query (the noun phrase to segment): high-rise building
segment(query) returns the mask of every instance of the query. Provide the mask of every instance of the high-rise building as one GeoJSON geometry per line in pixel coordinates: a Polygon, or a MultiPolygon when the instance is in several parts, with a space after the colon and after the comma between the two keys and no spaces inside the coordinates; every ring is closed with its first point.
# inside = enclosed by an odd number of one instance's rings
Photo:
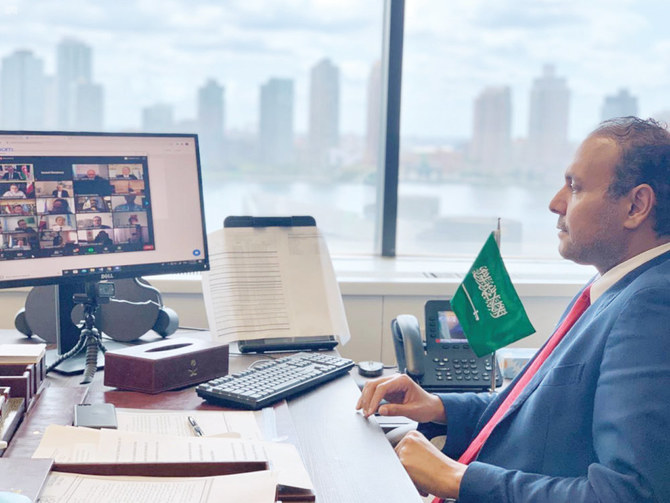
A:
{"type": "Polygon", "coordinates": [[[365,157],[368,162],[375,166],[379,154],[380,142],[380,136],[382,101],[382,87],[381,62],[377,61],[372,67],[368,78],[367,87],[367,106],[366,129],[366,150],[365,157]]]}
{"type": "Polygon", "coordinates": [[[259,147],[261,160],[267,165],[285,165],[293,161],[294,133],[294,90],[293,81],[289,79],[272,78],[261,86],[260,93],[259,147]]]}
{"type": "Polygon", "coordinates": [[[103,131],[104,113],[103,107],[104,101],[104,92],[101,85],[92,83],[79,83],[74,86],[74,95],[75,97],[73,105],[74,110],[73,121],[73,127],[78,130],[85,131],[103,131]]]}
{"type": "Polygon", "coordinates": [[[310,85],[309,136],[310,161],[314,170],[321,171],[331,165],[332,152],[339,144],[339,118],[340,96],[339,69],[327,58],[323,58],[311,70],[310,85]]]}
{"type": "Polygon", "coordinates": [[[34,56],[30,50],[18,50],[2,59],[0,90],[0,124],[7,129],[42,129],[44,125],[45,80],[42,60],[34,56]]]}
{"type": "Polygon", "coordinates": [[[511,93],[509,86],[487,87],[476,98],[474,108],[473,132],[470,153],[471,160],[478,172],[488,174],[501,174],[509,169],[511,145],[511,116],[512,112],[511,93]]]}
{"type": "Polygon", "coordinates": [[[553,65],[544,65],[542,76],[534,80],[530,97],[530,110],[528,140],[528,174],[535,178],[542,178],[556,168],[564,166],[568,159],[569,154],[568,135],[568,125],[570,93],[564,78],[555,76],[555,69],[553,65]]]}
{"type": "Polygon", "coordinates": [[[57,45],[57,66],[56,70],[58,107],[58,127],[65,130],[76,129],[77,94],[80,84],[92,84],[92,52],[89,46],[75,39],[65,38],[57,45]]]}
{"type": "Polygon", "coordinates": [[[618,94],[605,97],[601,111],[601,120],[605,120],[617,117],[632,116],[638,116],[638,102],[637,98],[631,95],[627,89],[620,89],[618,94]]]}
{"type": "Polygon", "coordinates": [[[172,105],[163,103],[157,103],[142,109],[142,131],[147,132],[161,133],[168,132],[173,132],[174,128],[174,111],[172,105]]]}
{"type": "Polygon", "coordinates": [[[224,120],[225,106],[225,89],[213,79],[209,79],[198,91],[197,102],[198,109],[197,124],[203,168],[210,170],[217,170],[223,167],[224,120]]]}

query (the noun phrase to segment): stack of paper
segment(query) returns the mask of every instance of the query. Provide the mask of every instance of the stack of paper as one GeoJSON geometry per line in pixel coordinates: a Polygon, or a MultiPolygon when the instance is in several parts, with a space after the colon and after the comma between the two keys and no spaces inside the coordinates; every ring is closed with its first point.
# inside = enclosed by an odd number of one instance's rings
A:
{"type": "MultiPolygon", "coordinates": [[[[133,501],[168,501],[154,498],[154,487],[171,487],[171,494],[179,494],[183,491],[195,491],[203,497],[194,501],[210,502],[210,491],[220,494],[219,489],[242,495],[229,501],[265,501],[263,487],[268,484],[272,485],[272,494],[267,493],[268,501],[274,501],[276,484],[313,492],[313,486],[295,446],[287,443],[263,441],[253,411],[170,411],[117,409],[118,430],[94,429],[69,426],[52,425],[47,428],[32,458],[53,458],[56,470],[73,471],[69,467],[85,465],[119,465],[176,464],[181,468],[179,473],[190,473],[187,468],[199,463],[241,463],[270,468],[250,473],[210,477],[186,476],[182,479],[147,477],[97,477],[55,473],[51,475],[42,497],[49,502],[69,501],[75,491],[80,501],[124,501],[119,495],[130,494],[143,496],[133,501]],[[188,417],[195,420],[205,436],[195,436],[188,417]],[[107,498],[109,494],[116,494],[118,499],[102,499],[88,496],[99,492],[107,498]],[[242,493],[246,483],[247,493],[242,493]]],[[[170,501],[185,501],[190,499],[175,498],[170,501]]]]}
{"type": "Polygon", "coordinates": [[[6,364],[27,365],[39,363],[46,353],[46,344],[0,344],[0,364],[6,364]]]}

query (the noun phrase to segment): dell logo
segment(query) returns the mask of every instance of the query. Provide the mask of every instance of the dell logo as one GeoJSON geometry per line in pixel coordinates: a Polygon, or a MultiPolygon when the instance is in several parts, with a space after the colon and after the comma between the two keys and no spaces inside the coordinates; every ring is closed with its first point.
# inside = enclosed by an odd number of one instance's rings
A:
{"type": "Polygon", "coordinates": [[[113,279],[114,277],[114,275],[110,273],[103,273],[105,274],[101,274],[100,278],[104,280],[105,279],[113,279]]]}

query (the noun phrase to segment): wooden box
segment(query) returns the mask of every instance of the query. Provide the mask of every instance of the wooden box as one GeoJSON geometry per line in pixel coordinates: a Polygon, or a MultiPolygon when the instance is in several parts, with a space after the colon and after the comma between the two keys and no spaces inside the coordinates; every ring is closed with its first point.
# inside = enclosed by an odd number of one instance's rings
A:
{"type": "Polygon", "coordinates": [[[21,364],[2,364],[0,367],[0,386],[6,386],[10,387],[10,396],[13,398],[24,398],[27,406],[37,391],[38,385],[36,367],[34,364],[29,365],[21,364]]]}
{"type": "Polygon", "coordinates": [[[193,385],[228,374],[229,345],[194,339],[179,338],[172,340],[167,340],[106,352],[105,361],[104,384],[121,389],[139,391],[152,394],[193,385]]]}

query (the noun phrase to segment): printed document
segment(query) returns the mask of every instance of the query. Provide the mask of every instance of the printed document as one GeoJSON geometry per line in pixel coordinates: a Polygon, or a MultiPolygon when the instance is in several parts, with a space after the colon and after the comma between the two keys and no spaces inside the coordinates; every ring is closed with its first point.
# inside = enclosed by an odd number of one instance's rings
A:
{"type": "Polygon", "coordinates": [[[208,235],[210,271],[203,274],[203,291],[210,330],[214,339],[224,342],[264,338],[284,338],[335,335],[343,345],[349,340],[350,336],[340,292],[326,243],[316,226],[277,227],[264,227],[238,227],[224,228],[208,235]]]}
{"type": "Polygon", "coordinates": [[[275,502],[276,474],[268,470],[223,476],[178,478],[162,477],[117,477],[80,475],[54,472],[50,473],[38,499],[39,503],[62,503],[85,502],[108,503],[175,503],[179,502],[200,503],[271,503],[275,502]]]}
{"type": "Polygon", "coordinates": [[[98,430],[72,426],[50,425],[45,432],[32,458],[53,458],[57,464],[80,463],[123,463],[186,462],[268,461],[273,471],[277,471],[279,484],[306,489],[313,489],[313,485],[295,446],[289,443],[275,442],[265,442],[232,438],[186,437],[141,433],[134,433],[105,429],[98,430]]]}
{"type": "Polygon", "coordinates": [[[262,437],[254,411],[186,411],[143,409],[128,409],[116,408],[118,431],[141,433],[148,433],[186,437],[193,437],[197,435],[187,418],[192,417],[201,429],[205,437],[223,437],[240,438],[252,440],[261,440],[262,437]]]}

